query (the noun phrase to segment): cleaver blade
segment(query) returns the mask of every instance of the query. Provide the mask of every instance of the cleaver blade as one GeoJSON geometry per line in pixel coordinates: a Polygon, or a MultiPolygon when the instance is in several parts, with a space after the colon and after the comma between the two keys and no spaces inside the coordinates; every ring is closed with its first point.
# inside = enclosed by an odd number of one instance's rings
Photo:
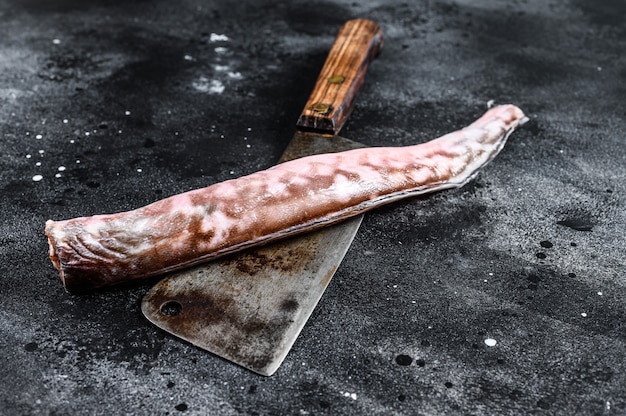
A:
{"type": "MultiPolygon", "coordinates": [[[[146,294],[142,302],[142,313],[156,326],[195,345],[262,375],[271,376],[282,363],[324,292],[355,236],[363,217],[361,215],[332,226],[249,250],[233,254],[203,265],[167,275],[146,294]]],[[[358,19],[348,21],[339,31],[313,90],[297,122],[297,131],[279,162],[315,154],[337,152],[365,146],[337,135],[352,110],[368,65],[380,52],[383,42],[382,32],[376,23],[369,20],[358,19]]]]}

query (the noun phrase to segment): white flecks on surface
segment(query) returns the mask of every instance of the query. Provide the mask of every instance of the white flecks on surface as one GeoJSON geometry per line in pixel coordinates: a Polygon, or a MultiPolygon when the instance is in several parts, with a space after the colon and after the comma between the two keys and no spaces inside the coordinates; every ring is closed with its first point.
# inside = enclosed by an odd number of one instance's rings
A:
{"type": "Polygon", "coordinates": [[[61,42],[61,40],[57,38],[56,38],[52,40],[52,43],[56,45],[59,45],[61,42]]]}
{"type": "Polygon", "coordinates": [[[225,42],[230,40],[227,35],[221,34],[211,33],[210,36],[210,41],[213,42],[225,42]]]}
{"type": "Polygon", "coordinates": [[[42,163],[40,162],[36,162],[35,166],[36,165],[38,167],[42,165],[42,163]]]}
{"type": "Polygon", "coordinates": [[[192,61],[195,59],[190,55],[186,54],[185,56],[184,54],[184,60],[188,61],[192,61]]]}
{"type": "Polygon", "coordinates": [[[80,160],[76,160],[75,164],[76,162],[76,164],[80,164],[80,160]]]}
{"type": "Polygon", "coordinates": [[[36,182],[41,181],[43,178],[43,176],[39,174],[32,176],[32,180],[36,182]]]}
{"type": "Polygon", "coordinates": [[[29,159],[33,156],[31,154],[27,154],[25,157],[28,159],[29,159]]]}
{"type": "Polygon", "coordinates": [[[130,116],[131,114],[132,113],[128,110],[126,110],[124,114],[127,116],[130,116]]]}
{"type": "Polygon", "coordinates": [[[497,343],[498,342],[494,339],[492,338],[488,338],[484,340],[484,342],[487,346],[492,347],[496,345],[497,343]]]}
{"type": "Polygon", "coordinates": [[[56,173],[55,176],[55,178],[61,178],[62,176],[62,174],[60,173],[56,173]]]}
{"type": "Polygon", "coordinates": [[[217,47],[213,50],[218,54],[225,54],[228,50],[228,48],[224,47],[217,47]]]}
{"type": "Polygon", "coordinates": [[[603,292],[599,291],[598,290],[597,295],[602,296],[603,296],[603,292]]]}
{"type": "Polygon", "coordinates": [[[46,152],[42,149],[41,149],[37,151],[39,152],[38,153],[42,155],[46,152]]]}
{"type": "Polygon", "coordinates": [[[57,170],[61,172],[66,170],[66,167],[64,166],[59,166],[57,170]]]}
{"type": "Polygon", "coordinates": [[[225,87],[221,81],[217,80],[211,80],[210,86],[208,92],[211,94],[221,94],[225,89],[225,87]]]}
{"type": "Polygon", "coordinates": [[[223,65],[217,64],[212,66],[215,72],[224,73],[226,74],[228,78],[236,80],[239,80],[243,78],[242,74],[240,72],[232,70],[231,66],[227,65],[223,65]]]}
{"type": "Polygon", "coordinates": [[[37,134],[35,137],[36,139],[40,140],[44,137],[40,134],[37,134]]]}
{"type": "Polygon", "coordinates": [[[211,80],[203,76],[202,76],[192,83],[193,88],[197,91],[204,93],[213,94],[220,94],[224,92],[225,88],[224,84],[220,81],[215,79],[211,80]]]}
{"type": "Polygon", "coordinates": [[[142,169],[141,168],[137,168],[136,171],[140,173],[142,172],[142,169]]]}
{"type": "Polygon", "coordinates": [[[65,124],[66,124],[70,121],[68,119],[64,119],[61,121],[65,124]]]}
{"type": "Polygon", "coordinates": [[[588,316],[586,312],[582,312],[581,315],[583,317],[587,317],[588,316]]]}
{"type": "Polygon", "coordinates": [[[344,392],[340,392],[344,397],[351,398],[353,400],[357,400],[357,395],[356,393],[344,392]]]}

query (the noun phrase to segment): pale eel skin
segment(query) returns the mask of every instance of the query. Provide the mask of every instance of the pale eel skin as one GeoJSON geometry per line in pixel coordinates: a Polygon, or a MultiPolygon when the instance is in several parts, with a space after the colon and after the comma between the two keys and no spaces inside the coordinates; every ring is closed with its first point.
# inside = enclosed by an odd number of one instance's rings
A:
{"type": "Polygon", "coordinates": [[[45,231],[48,238],[50,257],[68,292],[79,292],[164,273],[210,260],[222,255],[336,222],[399,199],[463,185],[502,149],[509,135],[527,120],[523,112],[515,105],[501,105],[491,109],[469,126],[426,143],[404,147],[374,147],[306,157],[283,163],[262,171],[170,197],[128,212],[77,218],[63,221],[47,221],[45,231]]]}

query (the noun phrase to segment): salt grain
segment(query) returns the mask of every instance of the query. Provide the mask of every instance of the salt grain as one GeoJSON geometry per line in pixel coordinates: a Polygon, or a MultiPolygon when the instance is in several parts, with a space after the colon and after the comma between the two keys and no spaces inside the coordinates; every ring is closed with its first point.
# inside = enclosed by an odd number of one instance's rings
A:
{"type": "Polygon", "coordinates": [[[210,36],[210,41],[213,42],[214,42],[224,41],[222,42],[229,41],[229,39],[227,35],[221,34],[211,33],[210,36]]]}
{"type": "Polygon", "coordinates": [[[496,345],[497,343],[496,339],[488,338],[484,340],[484,342],[487,346],[492,347],[496,345]]]}
{"type": "Polygon", "coordinates": [[[355,393],[343,392],[339,392],[341,393],[345,396],[343,397],[351,398],[353,400],[357,400],[357,394],[355,393]]]}
{"type": "Polygon", "coordinates": [[[34,175],[32,178],[33,181],[37,182],[42,180],[43,178],[43,176],[41,175],[34,175]]]}

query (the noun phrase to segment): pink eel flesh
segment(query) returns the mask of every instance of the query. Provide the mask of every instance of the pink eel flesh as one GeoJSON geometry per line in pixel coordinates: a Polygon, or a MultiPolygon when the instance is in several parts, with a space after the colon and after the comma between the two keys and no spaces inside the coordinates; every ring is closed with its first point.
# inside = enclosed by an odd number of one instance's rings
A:
{"type": "Polygon", "coordinates": [[[262,171],[170,197],[128,212],[46,222],[45,232],[48,238],[50,257],[68,292],[78,292],[161,274],[210,260],[222,255],[336,222],[399,199],[463,185],[501,150],[510,134],[527,120],[523,112],[514,105],[502,105],[491,109],[469,126],[426,143],[404,147],[367,148],[306,157],[283,163],[262,171]]]}

